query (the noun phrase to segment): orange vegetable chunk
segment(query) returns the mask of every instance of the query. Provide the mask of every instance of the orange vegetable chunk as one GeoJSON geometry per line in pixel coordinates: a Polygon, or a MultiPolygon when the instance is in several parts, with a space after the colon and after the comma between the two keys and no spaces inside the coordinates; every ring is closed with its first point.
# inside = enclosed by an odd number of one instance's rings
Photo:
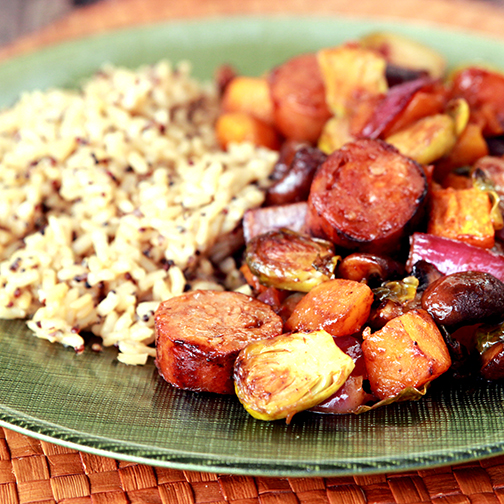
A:
{"type": "Polygon", "coordinates": [[[449,175],[453,169],[468,165],[472,165],[479,159],[489,154],[488,146],[482,133],[481,126],[470,122],[458,138],[451,152],[437,163],[434,173],[434,178],[438,181],[444,183],[445,177],[449,175]]]}
{"type": "Polygon", "coordinates": [[[222,100],[222,109],[226,112],[244,112],[257,118],[268,124],[273,124],[273,105],[270,94],[269,84],[267,79],[263,77],[254,77],[238,76],[231,80],[225,90],[222,100]]]}
{"type": "Polygon", "coordinates": [[[415,93],[404,109],[392,123],[386,127],[383,133],[383,137],[389,136],[409,126],[424,117],[437,114],[442,113],[446,104],[446,98],[445,93],[440,85],[432,85],[431,88],[428,87],[415,93]]]}
{"type": "Polygon", "coordinates": [[[280,147],[278,135],[273,127],[266,123],[249,114],[241,112],[228,112],[220,115],[216,123],[216,132],[217,138],[222,148],[225,150],[230,143],[250,142],[257,146],[261,146],[276,150],[280,147]]]}
{"type": "Polygon", "coordinates": [[[418,309],[410,311],[389,321],[381,330],[371,333],[370,329],[366,328],[363,333],[364,341],[362,346],[371,389],[374,394],[381,399],[392,398],[408,387],[419,389],[448,370],[451,365],[451,360],[448,349],[440,332],[432,318],[426,311],[418,309]]]}
{"type": "Polygon", "coordinates": [[[312,289],[299,301],[285,325],[286,331],[312,331],[323,329],[335,336],[345,336],[353,334],[359,331],[368,318],[374,297],[372,291],[366,284],[346,279],[334,279],[323,282],[312,289]]]}
{"type": "Polygon", "coordinates": [[[491,217],[491,203],[487,193],[476,188],[462,189],[457,190],[450,187],[445,189],[436,189],[431,192],[431,206],[428,227],[428,233],[434,235],[457,240],[473,245],[488,248],[493,247],[495,240],[495,232],[491,217]]]}

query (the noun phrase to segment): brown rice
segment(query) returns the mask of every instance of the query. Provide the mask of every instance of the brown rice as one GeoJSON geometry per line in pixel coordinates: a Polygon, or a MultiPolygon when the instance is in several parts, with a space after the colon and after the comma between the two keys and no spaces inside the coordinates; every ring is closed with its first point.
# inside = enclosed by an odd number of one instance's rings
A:
{"type": "MultiPolygon", "coordinates": [[[[219,108],[214,86],[194,81],[187,62],[174,68],[166,61],[134,71],[123,68],[105,67],[77,91],[54,90],[25,93],[12,108],[0,112],[0,318],[25,318],[34,335],[82,350],[82,331],[89,331],[102,338],[104,346],[117,345],[121,362],[142,365],[154,351],[153,314],[159,302],[190,288],[224,288],[215,279],[213,263],[208,259],[213,247],[227,243],[222,237],[231,236],[247,208],[262,204],[264,189],[277,154],[248,144],[232,145],[227,153],[219,150],[212,126],[219,108]]],[[[226,258],[226,247],[214,256],[221,260],[220,269],[227,279],[225,288],[236,288],[238,277],[233,259],[226,258]]]]}

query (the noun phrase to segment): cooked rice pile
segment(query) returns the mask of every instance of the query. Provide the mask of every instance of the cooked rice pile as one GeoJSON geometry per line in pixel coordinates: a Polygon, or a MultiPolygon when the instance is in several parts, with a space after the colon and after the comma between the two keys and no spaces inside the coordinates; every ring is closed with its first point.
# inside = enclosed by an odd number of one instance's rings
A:
{"type": "MultiPolygon", "coordinates": [[[[277,154],[245,144],[233,146],[227,153],[219,150],[212,127],[218,110],[214,88],[192,80],[187,63],[174,68],[167,62],[133,71],[122,68],[104,68],[78,91],[54,90],[25,94],[13,108],[0,112],[0,284],[0,318],[25,318],[34,335],[82,350],[84,341],[79,332],[89,331],[102,338],[104,346],[117,345],[121,362],[140,365],[154,354],[154,312],[160,301],[192,288],[223,288],[215,279],[215,268],[208,258],[213,246],[225,244],[247,208],[262,204],[263,191],[277,154]]],[[[220,265],[231,281],[237,277],[234,262],[229,258],[220,265]]]]}

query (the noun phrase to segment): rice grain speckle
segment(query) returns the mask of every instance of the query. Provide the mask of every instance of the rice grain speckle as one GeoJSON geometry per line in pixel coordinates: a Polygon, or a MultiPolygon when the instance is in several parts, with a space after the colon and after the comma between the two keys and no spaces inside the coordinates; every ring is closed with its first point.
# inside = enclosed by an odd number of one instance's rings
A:
{"type": "MultiPolygon", "coordinates": [[[[198,82],[190,76],[190,66],[183,62],[175,68],[165,61],[135,70],[106,66],[79,89],[38,91],[23,94],[14,106],[0,112],[0,285],[0,319],[25,318],[35,336],[83,350],[83,332],[89,331],[100,337],[104,346],[116,345],[119,350],[118,360],[127,364],[143,364],[154,354],[154,313],[159,302],[190,288],[224,288],[216,280],[214,263],[226,257],[226,243],[237,241],[236,230],[246,209],[261,204],[277,153],[248,144],[232,145],[226,153],[218,147],[213,126],[219,109],[215,86],[198,82]]],[[[227,288],[243,289],[232,260],[223,262],[221,275],[227,288]]]]}

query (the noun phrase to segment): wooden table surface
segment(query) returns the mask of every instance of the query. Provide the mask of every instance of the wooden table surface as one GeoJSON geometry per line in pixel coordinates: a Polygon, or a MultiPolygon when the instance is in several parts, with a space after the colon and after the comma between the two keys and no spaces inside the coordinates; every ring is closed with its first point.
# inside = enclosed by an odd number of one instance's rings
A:
{"type": "MultiPolygon", "coordinates": [[[[81,504],[232,503],[238,504],[309,503],[403,503],[504,504],[504,457],[497,457],[473,463],[439,469],[395,474],[333,478],[292,479],[239,477],[220,474],[206,474],[144,466],[91,455],[30,438],[7,429],[0,429],[0,504],[49,503],[81,504]]],[[[463,0],[243,0],[164,0],[102,0],[89,6],[72,9],[46,27],[18,38],[0,48],[0,58],[8,58],[52,44],[116,28],[157,21],[232,14],[285,13],[336,14],[394,19],[411,19],[465,29],[504,39],[504,8],[501,3],[463,0]]]]}

